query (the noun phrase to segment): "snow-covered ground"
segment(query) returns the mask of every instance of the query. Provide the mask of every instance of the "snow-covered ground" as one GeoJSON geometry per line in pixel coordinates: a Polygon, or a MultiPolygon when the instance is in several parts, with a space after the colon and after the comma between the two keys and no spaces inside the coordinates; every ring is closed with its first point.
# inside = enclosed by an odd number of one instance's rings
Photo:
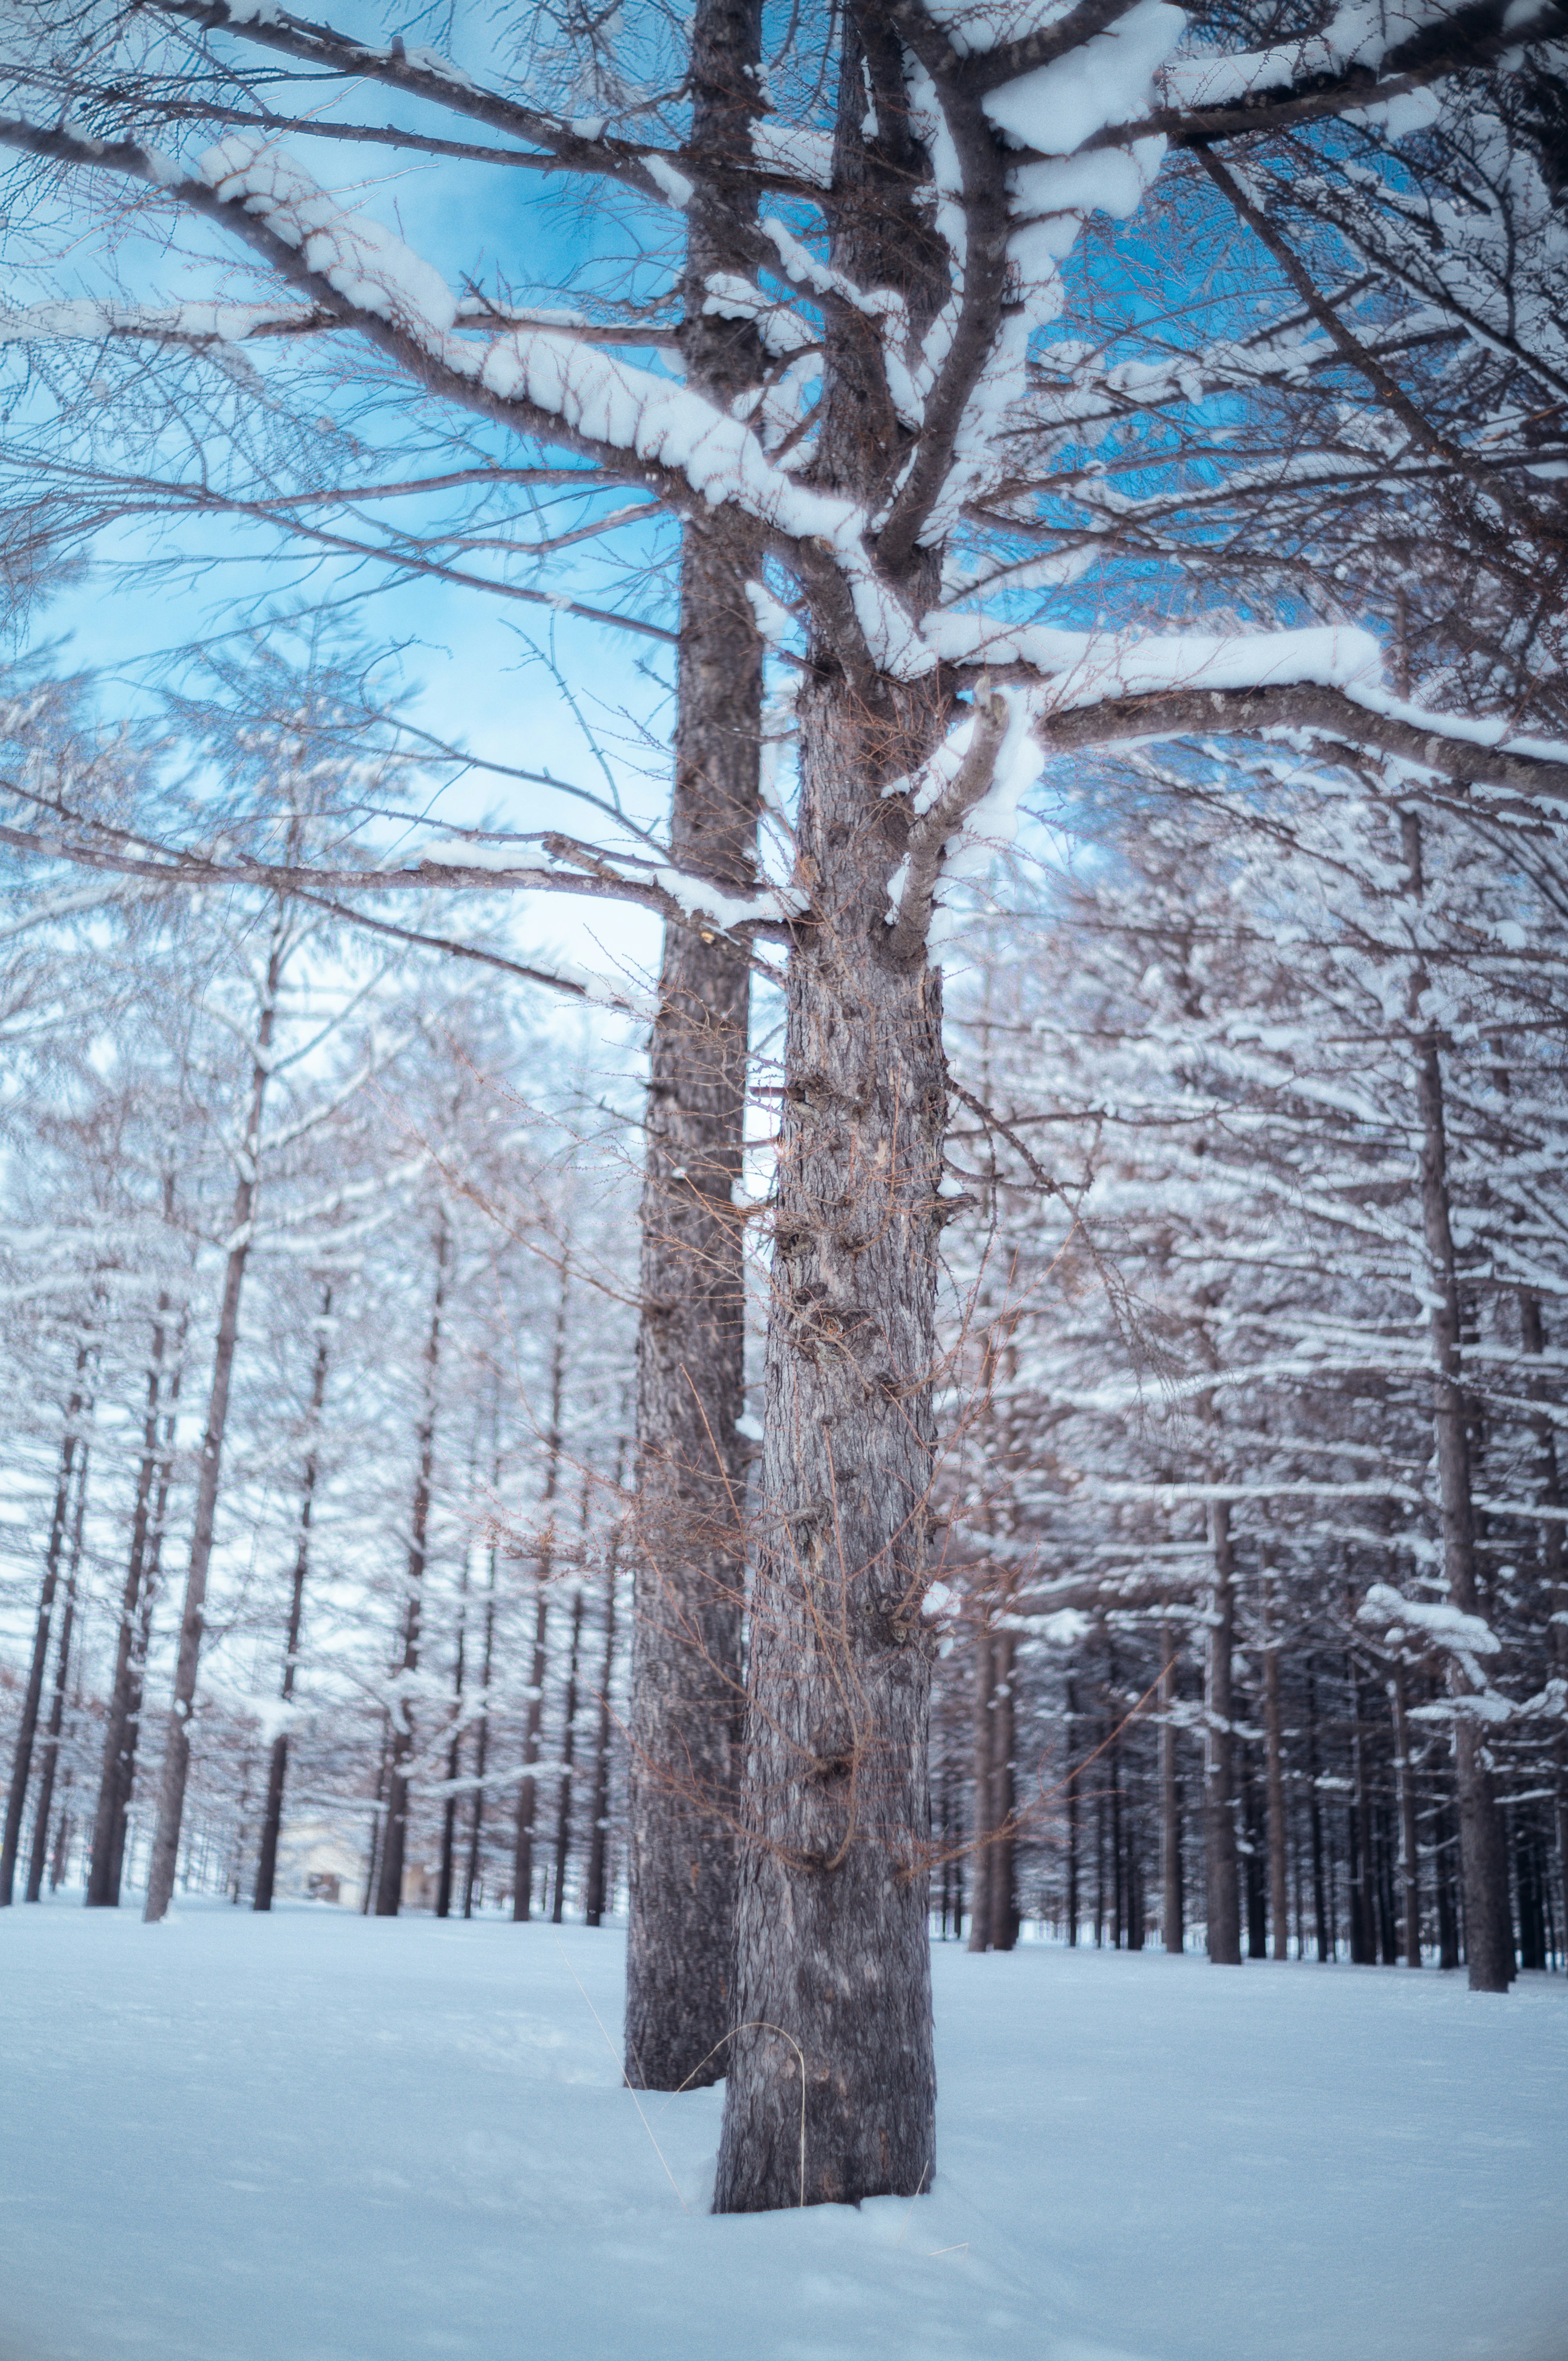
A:
{"type": "Polygon", "coordinates": [[[995,2361],[1013,2355],[1056,2361],[1560,2361],[1568,2351],[1568,1984],[1531,1977],[1508,2000],[1475,1998],[1437,1973],[1263,1965],[1221,1972],[1199,1961],[1029,1948],[1003,1959],[936,1949],[941,2141],[935,2192],[923,2200],[718,2222],[706,2213],[721,2093],[636,2100],[618,2085],[621,1938],[576,1928],[369,1921],[316,1907],[251,1914],[189,1905],[160,1929],[60,1898],[0,1914],[0,2354],[5,2361],[995,2361]]]}

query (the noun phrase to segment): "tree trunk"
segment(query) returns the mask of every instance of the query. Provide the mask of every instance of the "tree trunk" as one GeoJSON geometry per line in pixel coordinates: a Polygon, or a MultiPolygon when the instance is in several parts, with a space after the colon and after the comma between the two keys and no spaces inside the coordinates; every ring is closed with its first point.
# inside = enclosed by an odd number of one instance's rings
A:
{"type": "Polygon", "coordinates": [[[387,1803],[375,1909],[378,1916],[397,1916],[400,1907],[408,1818],[407,1763],[415,1740],[407,1682],[418,1668],[433,1475],[442,1330],[450,1236],[445,1206],[439,1213],[435,1233],[435,1280],[431,1320],[423,1357],[423,1399],[417,1444],[417,1474],[411,1509],[400,1671],[403,1683],[391,1715],[387,1778],[387,1803]]]}
{"type": "Polygon", "coordinates": [[[583,1609],[581,1583],[575,1587],[569,1643],[567,1680],[564,1708],[557,1795],[557,1820],[552,1920],[562,1924],[570,1842],[572,1794],[578,1667],[583,1609]]]}
{"type": "MultiPolygon", "coordinates": [[[[1568,1585],[1565,1581],[1562,1488],[1553,1427],[1544,1417],[1536,1423],[1541,1504],[1545,1513],[1540,1525],[1541,1566],[1551,1613],[1551,1659],[1554,1673],[1560,1677],[1568,1675],[1568,1585]]],[[[1554,1777],[1554,1826],[1560,1890],[1568,1911],[1568,1733],[1560,1729],[1553,1744],[1554,1777]]],[[[1540,1298],[1527,1291],[1520,1299],[1522,1345],[1528,1356],[1538,1356],[1545,1352],[1546,1337],[1540,1298]]]]}
{"type": "Polygon", "coordinates": [[[612,1541],[606,1565],[602,1657],[595,1746],[595,1764],[591,1810],[592,1819],[587,1878],[585,1900],[585,1921],[590,1927],[598,1927],[609,1904],[609,1819],[610,1753],[612,1723],[611,1697],[616,1627],[617,1543],[612,1541]]]}
{"type": "Polygon", "coordinates": [[[1068,1735],[1068,1769],[1065,1782],[1066,1795],[1068,1845],[1066,1894],[1069,1947],[1078,1946],[1080,1903],[1080,1802],[1071,1739],[1078,1720],[1075,1685],[1069,1678],[1065,1686],[1068,1735]]]}
{"type": "MultiPolygon", "coordinates": [[[[1413,1033],[1420,1146],[1420,1183],[1431,1310],[1434,1428],[1438,1466],[1443,1563],[1452,1603],[1464,1613],[1478,1614],[1470,1456],[1461,1372],[1459,1288],[1450,1211],[1442,1078],[1437,1035],[1427,1026],[1413,1033]]],[[[1453,1737],[1470,1989],[1506,1993],[1514,1971],[1506,1851],[1480,1726],[1470,1708],[1470,1685],[1456,1654],[1451,1659],[1450,1689],[1455,1710],[1453,1737]]],[[[1423,888],[1420,817],[1411,813],[1401,816],[1410,891],[1419,905],[1423,888]]],[[[1421,1025],[1421,1003],[1429,983],[1419,962],[1411,977],[1409,1007],[1412,1027],[1421,1025]]]]}
{"type": "Polygon", "coordinates": [[[466,1554],[460,1576],[460,1592],[454,1671],[454,1729],[448,1750],[446,1774],[448,1790],[444,1806],[436,1916],[444,1919],[450,1915],[455,1879],[457,1797],[455,1784],[461,1772],[462,1706],[464,1693],[467,1585],[467,1559],[466,1554]]]}
{"type": "MultiPolygon", "coordinates": [[[[732,1194],[741,1173],[750,1003],[750,957],[719,934],[668,928],[652,1038],[642,1203],[636,1490],[638,1502],[629,1741],[629,1927],[625,2036],[627,2080],[657,2090],[713,2081],[728,2070],[722,2040],[734,2023],[734,1924],[744,1565],[745,1460],[737,1424],[745,1402],[743,1235],[732,1194]]],[[[763,651],[746,583],[762,578],[762,535],[735,515],[685,527],[671,842],[676,862],[742,890],[753,881],[759,801],[763,651]]],[[[686,383],[726,406],[761,380],[767,362],[754,323],[720,318],[707,298],[712,273],[751,273],[754,206],[738,180],[707,181],[694,162],[695,190],[687,206],[683,349],[686,383]]],[[[760,112],[761,0],[697,0],[690,44],[691,159],[751,169],[750,122],[760,112]]]]}
{"type": "Polygon", "coordinates": [[[991,1771],[992,1790],[989,1897],[991,1949],[1009,1952],[1015,1945],[1019,1923],[1016,1891],[1016,1847],[1013,1823],[1015,1805],[1015,1708],[1014,1691],[1015,1641],[1012,1632],[992,1631],[991,1648],[992,1679],[991,1771]]]}
{"type": "Polygon", "coordinates": [[[1401,1894],[1405,1963],[1419,1970],[1422,1963],[1420,1941],[1420,1908],[1417,1811],[1404,1674],[1397,1665],[1387,1684],[1394,1730],[1397,1789],[1399,1828],[1399,1879],[1401,1894]]]}
{"type": "Polygon", "coordinates": [[[1263,1653],[1269,1913],[1274,1960],[1284,1960],[1288,1959],[1288,1913],[1287,1838],[1279,1657],[1277,1644],[1269,1644],[1263,1653]]]}
{"type": "Polygon", "coordinates": [[[152,1616],[160,1587],[162,1543],[168,1528],[169,1500],[173,1477],[179,1397],[182,1377],[187,1323],[182,1313],[166,1401],[161,1454],[148,1556],[142,1578],[141,1598],[131,1656],[129,1697],[120,1783],[115,1804],[108,1900],[116,1906],[119,1901],[142,1719],[146,1668],[149,1653],[152,1616]]]}
{"type": "Polygon", "coordinates": [[[88,1444],[83,1439],[76,1468],[76,1498],[64,1608],[58,1647],[56,1676],[45,1741],[25,1899],[29,1903],[40,1902],[48,1857],[54,1790],[71,1666],[71,1649],[81,1563],[89,1458],[88,1444]]]}
{"type": "Polygon", "coordinates": [[[1309,1660],[1306,1674],[1308,1794],[1315,1943],[1319,1963],[1325,1963],[1332,1958],[1332,1941],[1325,1876],[1322,1816],[1319,1784],[1320,1764],[1317,1738],[1316,1686],[1312,1662],[1309,1660]]]}
{"type": "Polygon", "coordinates": [[[203,1631],[206,1586],[214,1537],[217,1499],[242,1290],[253,1235],[259,1166],[261,1125],[269,1081],[279,985],[285,954],[285,922],[281,912],[275,920],[258,1021],[247,1124],[239,1163],[200,1468],[192,1546],[178,1646],[173,1697],[168,1723],[158,1820],[143,1918],[154,1924],[165,1916],[174,1889],[190,1758],[190,1730],[203,1631]]]}
{"type": "MultiPolygon", "coordinates": [[[[323,1285],[307,1427],[309,1441],[302,1488],[297,1550],[291,1588],[280,1697],[286,1706],[291,1701],[294,1689],[302,1618],[302,1602],[308,1570],[312,1520],[318,1469],[317,1437],[323,1402],[327,1372],[333,1287],[330,1282],[323,1285]]],[[[280,1730],[271,1749],[265,1815],[253,1904],[255,1911],[271,1910],[288,1757],[288,1731],[280,1730]]]]}
{"type": "Polygon", "coordinates": [[[159,1438],[161,1386],[169,1298],[160,1294],[153,1329],[148,1371],[142,1450],[135,1498],[130,1548],[121,1608],[91,1853],[86,1899],[87,1907],[117,1906],[116,1838],[131,1783],[135,1741],[132,1704],[137,1686],[135,1660],[137,1636],[148,1572],[151,1521],[159,1459],[159,1438]]]}
{"type": "Polygon", "coordinates": [[[930,741],[914,694],[872,680],[846,685],[821,647],[802,692],[801,873],[812,879],[819,917],[790,959],[767,1357],[763,1495],[752,1607],[748,1813],[738,1913],[740,1986],[715,2202],[721,2213],[919,2191],[934,2170],[934,2076],[927,1914],[927,1741],[932,1641],[922,1610],[935,1430],[932,1396],[946,1094],[939,973],[919,953],[900,964],[888,950],[888,881],[901,851],[896,774],[908,774],[930,741]]]}
{"type": "Polygon", "coordinates": [[[972,1820],[971,1922],[968,1947],[970,1952],[983,1953],[991,1947],[992,1920],[992,1883],[995,1866],[992,1853],[994,1795],[992,1748],[995,1736],[992,1635],[988,1624],[982,1621],[975,1628],[971,1718],[971,1767],[972,1820]]]}
{"type": "Polygon", "coordinates": [[[1204,1817],[1207,1882],[1208,1954],[1215,1964],[1242,1963],[1238,1861],[1234,1808],[1234,1764],[1233,1671],[1234,1620],[1234,1563],[1228,1501],[1213,1502],[1210,1515],[1213,1570],[1206,1657],[1204,1817]]]}
{"type": "MultiPolygon", "coordinates": [[[[15,1746],[0,1859],[0,1906],[10,1906],[46,1668],[54,1600],[68,1519],[71,1478],[79,1441],[77,1426],[84,1400],[79,1385],[68,1402],[27,1687],[15,1746]]],[[[86,1366],[87,1345],[80,1346],[77,1358],[78,1378],[86,1366]]]]}
{"type": "MultiPolygon", "coordinates": [[[[543,1686],[547,1664],[549,1584],[554,1560],[554,1521],[547,1522],[535,1575],[536,1614],[524,1741],[525,1773],[519,1788],[514,1859],[513,1922],[527,1921],[531,1916],[537,1784],[532,1769],[539,1758],[543,1686]]],[[[570,1273],[568,1265],[563,1263],[552,1356],[550,1422],[547,1433],[545,1478],[541,1505],[547,1513],[552,1510],[558,1489],[562,1444],[562,1415],[570,1273]]]]}
{"type": "Polygon", "coordinates": [[[1162,1641],[1168,1655],[1160,1684],[1161,1721],[1159,1738],[1159,1769],[1161,1790],[1162,1936],[1167,1952],[1179,1954],[1184,1950],[1184,1896],[1181,1795],[1176,1749],[1177,1733],[1173,1717],[1177,1702],[1177,1659],[1174,1641],[1168,1627],[1162,1641]]]}
{"type": "MultiPolygon", "coordinates": [[[[475,1784],[464,1884],[463,1916],[471,1918],[479,1878],[486,1779],[489,1742],[488,1699],[492,1670],[499,1549],[492,1531],[488,1546],[488,1574],[479,1689],[481,1703],[475,1750],[475,1784]]],[[[499,1448],[495,1455],[493,1486],[499,1489],[499,1448]]]]}

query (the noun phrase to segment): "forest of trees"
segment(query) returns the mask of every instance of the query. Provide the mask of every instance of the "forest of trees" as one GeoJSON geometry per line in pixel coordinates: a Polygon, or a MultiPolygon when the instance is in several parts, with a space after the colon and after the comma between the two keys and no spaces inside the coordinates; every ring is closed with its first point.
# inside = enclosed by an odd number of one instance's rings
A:
{"type": "Polygon", "coordinates": [[[234,0],[54,6],[8,6],[12,412],[0,505],[15,654],[0,715],[4,1384],[11,1449],[0,1520],[5,1901],[69,1883],[158,1917],[189,1886],[266,1909],[317,1839],[316,1888],[367,1910],[629,1917],[628,2079],[665,2091],[726,2077],[720,2211],[918,2191],[934,2157],[928,1936],[1006,1950],[1027,1922],[1066,1941],[1454,1970],[1487,1993],[1568,1956],[1568,1609],[1559,1435],[1568,1416],[1568,694],[1567,17],[1554,4],[1173,8],[1157,0],[918,0],[773,12],[754,0],[451,17],[438,49],[234,0]],[[440,737],[363,586],[427,582],[529,618],[531,697],[571,719],[592,785],[440,737]],[[262,582],[137,686],[49,637],[59,605],[209,577],[218,546],[262,582]],[[549,939],[561,910],[663,923],[656,981],[630,934],[589,969],[549,939]],[[364,150],[417,160],[444,194],[392,230],[364,150]],[[470,824],[444,818],[455,784],[493,798],[470,824]]]}

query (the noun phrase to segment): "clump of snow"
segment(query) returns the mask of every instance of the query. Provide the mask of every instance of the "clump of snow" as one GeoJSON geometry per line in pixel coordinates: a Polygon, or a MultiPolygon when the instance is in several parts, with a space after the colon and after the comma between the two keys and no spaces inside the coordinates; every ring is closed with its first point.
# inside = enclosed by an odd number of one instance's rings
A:
{"type": "Polygon", "coordinates": [[[236,203],[262,221],[283,244],[300,251],[308,267],[357,309],[406,326],[444,332],[455,325],[456,302],[443,275],[394,234],[323,189],[288,151],[261,135],[236,130],[199,156],[193,170],[221,201],[236,203]]]}
{"type": "Polygon", "coordinates": [[[767,117],[752,121],[750,139],[756,162],[764,170],[784,174],[805,183],[827,189],[831,183],[834,145],[832,134],[805,126],[791,126],[767,117]]]}
{"type": "Polygon", "coordinates": [[[988,117],[1016,144],[1052,157],[1067,157],[1108,126],[1134,121],[1147,112],[1155,76],[1186,29],[1184,11],[1161,0],[1141,0],[1102,33],[1072,47],[1063,57],[987,93],[981,104],[988,117]]]}
{"type": "Polygon", "coordinates": [[[672,205],[684,210],[694,193],[694,183],[665,157],[656,152],[648,152],[642,159],[648,171],[672,205]]]}
{"type": "Polygon", "coordinates": [[[1472,1656],[1500,1653],[1501,1642],[1483,1618],[1464,1612],[1448,1603],[1410,1601],[1391,1586],[1378,1583],[1370,1586],[1359,1611],[1359,1620],[1387,1631],[1391,1638],[1409,1637],[1438,1648],[1447,1647],[1472,1656]]]}

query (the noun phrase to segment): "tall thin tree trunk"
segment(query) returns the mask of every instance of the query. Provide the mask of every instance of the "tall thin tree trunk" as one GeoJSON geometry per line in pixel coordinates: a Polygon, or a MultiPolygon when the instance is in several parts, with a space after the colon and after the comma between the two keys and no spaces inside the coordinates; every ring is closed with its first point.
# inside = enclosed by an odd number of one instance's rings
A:
{"type": "Polygon", "coordinates": [[[117,1824],[123,1817],[122,1795],[127,1799],[135,1741],[131,1705],[136,1688],[136,1642],[147,1575],[153,1504],[159,1463],[159,1400],[170,1306],[168,1295],[160,1294],[152,1333],[147,1377],[147,1397],[127,1568],[122,1598],[85,1900],[88,1907],[113,1906],[118,1903],[118,1880],[115,1872],[117,1824]]]}
{"type": "MultiPolygon", "coordinates": [[[[1419,959],[1411,975],[1409,1001],[1420,1139],[1420,1184],[1426,1257],[1432,1357],[1433,1413],[1444,1571],[1452,1604],[1466,1614],[1479,1614],[1469,1444],[1461,1367],[1461,1329],[1457,1261],[1451,1222],[1443,1089],[1439,1038],[1421,1011],[1430,979],[1419,959]]],[[[1480,1723],[1469,1708],[1470,1683],[1456,1653],[1451,1660],[1450,1689],[1455,1710],[1453,1737],[1470,1989],[1505,1993],[1514,1972],[1507,1858],[1480,1723]]],[[[1412,812],[1401,816],[1410,896],[1419,906],[1424,890],[1420,816],[1412,812]]]]}
{"type": "Polygon", "coordinates": [[[552,1918],[554,1924],[562,1924],[571,1832],[572,1795],[579,1656],[583,1611],[583,1593],[580,1582],[575,1587],[570,1631],[566,1687],[564,1707],[557,1795],[557,1818],[552,1918]]]}
{"type": "Polygon", "coordinates": [[[992,1633],[988,1620],[981,1620],[974,1631],[971,1717],[972,1868],[971,1872],[971,1922],[968,1947],[970,1952],[983,1953],[991,1947],[992,1921],[992,1891],[995,1864],[992,1852],[994,1796],[992,1751],[995,1735],[992,1633]]]}
{"type": "Polygon", "coordinates": [[[1207,1634],[1205,1716],[1204,1807],[1209,1958],[1217,1964],[1242,1963],[1239,1879],[1235,1817],[1233,1664],[1234,1628],[1234,1560],[1229,1502],[1214,1501],[1210,1510],[1210,1534],[1213,1571],[1207,1634]]]}
{"type": "Polygon", "coordinates": [[[585,1901],[586,1925],[598,1927],[609,1904],[609,1827],[610,1754],[612,1722],[611,1695],[616,1634],[616,1587],[618,1576],[618,1540],[612,1540],[607,1555],[604,1590],[603,1642],[595,1742],[589,1859],[585,1901]]]}
{"type": "Polygon", "coordinates": [[[1167,1656],[1160,1685],[1159,1771],[1161,1788],[1162,1936],[1167,1952],[1182,1953],[1185,1935],[1181,1794],[1177,1754],[1177,1733],[1174,1718],[1178,1697],[1178,1665],[1174,1639],[1168,1625],[1161,1639],[1167,1656]]]}
{"type": "Polygon", "coordinates": [[[240,1155],[200,1467],[192,1545],[178,1645],[173,1697],[168,1722],[157,1829],[153,1845],[143,1918],[154,1924],[165,1916],[174,1890],[191,1750],[190,1730],[203,1631],[206,1587],[215,1532],[216,1509],[242,1290],[253,1237],[259,1170],[262,1118],[269,1082],[279,988],[288,939],[282,909],[275,918],[259,1011],[247,1126],[240,1155]]]}
{"type": "MultiPolygon", "coordinates": [[[[625,2036],[628,2081],[656,2090],[712,2081],[728,2071],[722,2041],[735,2022],[734,1925],[744,1565],[744,1282],[741,1224],[732,1199],[742,1164],[750,1000],[750,957],[718,930],[667,929],[650,1060],[641,1225],[637,1456],[638,1534],[633,1588],[628,1793],[630,1902],[625,2036]]],[[[741,891],[755,880],[764,652],[746,585],[762,577],[762,531],[734,515],[684,529],[671,840],[676,862],[741,891]]],[[[725,168],[751,169],[751,120],[761,112],[761,0],[696,0],[688,68],[693,193],[687,204],[683,344],[685,383],[726,407],[761,381],[768,362],[753,321],[722,318],[708,291],[715,274],[751,273],[754,203],[725,168]]]]}
{"type": "Polygon", "coordinates": [[[418,1667],[427,1553],[427,1532],[433,1484],[441,1348],[450,1235],[445,1205],[439,1212],[434,1235],[435,1276],[431,1319],[424,1350],[422,1406],[417,1438],[417,1475],[411,1508],[400,1667],[401,1684],[390,1719],[386,1813],[375,1908],[377,1916],[397,1916],[400,1907],[408,1819],[407,1764],[415,1741],[408,1684],[418,1667]]]}
{"type": "Polygon", "coordinates": [[[84,1400],[80,1380],[87,1362],[88,1347],[83,1342],[77,1353],[77,1382],[67,1407],[27,1681],[15,1746],[0,1855],[0,1906],[9,1906],[13,1900],[15,1874],[43,1688],[54,1602],[66,1533],[72,1476],[79,1443],[78,1423],[84,1400]]]}
{"type": "MultiPolygon", "coordinates": [[[[333,1288],[330,1281],[323,1283],[307,1424],[308,1448],[302,1487],[297,1548],[291,1587],[280,1697],[286,1707],[293,1697],[301,1638],[303,1598],[308,1572],[312,1522],[319,1465],[318,1436],[327,1377],[333,1288]]],[[[256,1912],[271,1910],[288,1758],[288,1733],[282,1729],[274,1740],[270,1756],[267,1795],[253,1905],[256,1912]]]]}
{"type": "Polygon", "coordinates": [[[1007,1952],[1015,1946],[1018,1929],[1015,1837],[1014,1832],[1015,1719],[1014,1686],[1015,1640],[1010,1631],[992,1631],[991,1652],[992,1675],[989,1905],[991,1949],[1007,1952]]]}
{"type": "Polygon", "coordinates": [[[1066,1785],[1067,1829],[1068,1834],[1066,1894],[1069,1946],[1078,1946],[1080,1907],[1080,1801],[1073,1743],[1077,1719],[1076,1686],[1069,1678],[1065,1686],[1068,1736],[1066,1785]]]}
{"type": "Polygon", "coordinates": [[[1399,1876],[1402,1907],[1405,1963],[1419,1970],[1422,1963],[1420,1938],[1420,1903],[1417,1808],[1404,1672],[1397,1665],[1387,1682],[1394,1731],[1397,1793],[1399,1829],[1399,1876]]]}
{"type": "Polygon", "coordinates": [[[1284,1960],[1288,1959],[1288,1861],[1279,1652],[1277,1636],[1272,1633],[1263,1653],[1269,1913],[1274,1960],[1284,1960]]]}
{"type": "MultiPolygon", "coordinates": [[[[499,1550],[493,1529],[487,1550],[488,1572],[479,1688],[480,1705],[475,1751],[475,1782],[464,1885],[463,1915],[466,1919],[472,1916],[480,1872],[480,1853],[484,1818],[485,1785],[489,1747],[489,1692],[492,1674],[499,1550]]],[[[493,1457],[493,1487],[499,1489],[500,1468],[499,1441],[493,1457]]]]}
{"type": "Polygon", "coordinates": [[[439,1874],[435,1915],[440,1919],[450,1915],[455,1879],[457,1798],[455,1784],[461,1770],[462,1711],[465,1681],[467,1593],[467,1557],[466,1553],[460,1574],[458,1615],[454,1667],[453,1731],[448,1749],[446,1770],[447,1792],[444,1806],[439,1874]]]}
{"type": "Polygon", "coordinates": [[[1321,1766],[1319,1758],[1315,1671],[1310,1659],[1306,1670],[1307,1742],[1308,1793],[1315,1944],[1319,1963],[1328,1962],[1334,1955],[1325,1875],[1323,1829],[1319,1779],[1321,1766]]]}
{"type": "Polygon", "coordinates": [[[45,1740],[25,1899],[29,1903],[40,1902],[47,1861],[54,1792],[71,1667],[71,1649],[80,1573],[90,1450],[84,1438],[78,1458],[75,1479],[76,1496],[65,1598],[58,1648],[56,1675],[45,1740]]]}
{"type": "Polygon", "coordinates": [[[173,1364],[165,1398],[162,1444],[148,1553],[142,1577],[140,1601],[132,1649],[126,1735],[121,1758],[121,1775],[115,1797],[107,1900],[115,1906],[119,1903],[131,1804],[133,1799],[153,1613],[159,1592],[163,1540],[168,1528],[169,1501],[173,1478],[179,1398],[182,1378],[188,1316],[182,1313],[177,1335],[173,1364]]]}
{"type": "MultiPolygon", "coordinates": [[[[1568,1674],[1568,1584],[1565,1580],[1562,1484],[1553,1427],[1547,1417],[1536,1422],[1541,1519],[1540,1544],[1542,1573],[1551,1611],[1551,1645],[1552,1668],[1559,1677],[1568,1674]]],[[[1568,1910],[1568,1733],[1561,1726],[1553,1743],[1554,1784],[1554,1826],[1560,1889],[1568,1910]]],[[[1526,1355],[1537,1358],[1545,1352],[1546,1339],[1541,1298],[1527,1291],[1520,1297],[1521,1339],[1526,1355]]]]}
{"type": "Polygon", "coordinates": [[[546,1437],[545,1478],[541,1504],[547,1520],[535,1575],[535,1625],[524,1739],[524,1775],[519,1785],[514,1854],[513,1922],[531,1918],[537,1787],[533,1768],[539,1758],[544,1679],[547,1666],[549,1583],[554,1563],[554,1506],[558,1489],[562,1446],[562,1418],[570,1276],[568,1265],[563,1263],[552,1355],[550,1421],[546,1437]]]}

